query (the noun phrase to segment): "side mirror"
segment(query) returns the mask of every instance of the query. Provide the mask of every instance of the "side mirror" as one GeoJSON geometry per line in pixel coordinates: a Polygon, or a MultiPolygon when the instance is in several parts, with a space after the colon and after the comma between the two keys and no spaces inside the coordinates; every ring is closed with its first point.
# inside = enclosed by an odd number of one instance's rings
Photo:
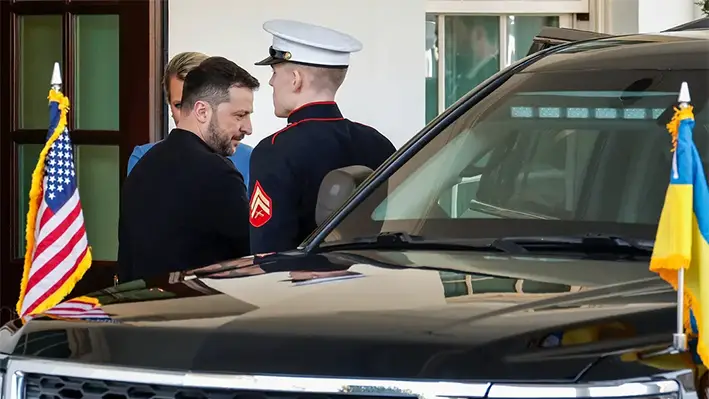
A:
{"type": "Polygon", "coordinates": [[[373,170],[365,166],[355,165],[333,170],[326,175],[321,183],[317,199],[315,215],[316,222],[319,226],[352,195],[360,184],[372,174],[373,170]]]}

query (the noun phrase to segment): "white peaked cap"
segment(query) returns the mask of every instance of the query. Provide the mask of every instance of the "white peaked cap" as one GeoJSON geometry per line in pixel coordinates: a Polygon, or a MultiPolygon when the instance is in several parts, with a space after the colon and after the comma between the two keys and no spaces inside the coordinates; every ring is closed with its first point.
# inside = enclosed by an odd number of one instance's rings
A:
{"type": "Polygon", "coordinates": [[[349,66],[350,54],[361,50],[363,46],[361,42],[352,36],[324,27],[296,21],[286,20],[272,20],[264,23],[263,29],[274,36],[270,51],[270,56],[255,65],[272,65],[283,62],[301,63],[307,65],[343,68],[349,66]]]}

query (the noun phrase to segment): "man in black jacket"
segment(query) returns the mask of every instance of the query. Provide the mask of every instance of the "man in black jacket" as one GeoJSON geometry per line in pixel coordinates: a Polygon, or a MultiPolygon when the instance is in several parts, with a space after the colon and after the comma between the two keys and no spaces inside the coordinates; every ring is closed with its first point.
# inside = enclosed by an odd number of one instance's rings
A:
{"type": "Polygon", "coordinates": [[[243,177],[226,157],[232,155],[240,140],[252,131],[250,116],[253,111],[253,93],[259,86],[258,80],[234,63],[222,57],[209,57],[187,75],[183,89],[180,122],[165,140],[154,146],[134,168],[122,187],[119,226],[119,280],[123,282],[158,274],[200,267],[249,254],[248,201],[243,177]]]}

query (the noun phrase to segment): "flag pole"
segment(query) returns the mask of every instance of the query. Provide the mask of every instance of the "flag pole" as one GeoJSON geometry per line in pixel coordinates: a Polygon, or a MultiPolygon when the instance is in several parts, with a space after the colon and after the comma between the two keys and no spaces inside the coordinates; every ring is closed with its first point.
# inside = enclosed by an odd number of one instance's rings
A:
{"type": "Polygon", "coordinates": [[[53,71],[50,84],[52,89],[61,92],[62,86],[62,81],[60,69],[60,66],[58,62],[55,62],[53,67],[53,71]]]}
{"type": "MultiPolygon", "coordinates": [[[[676,331],[673,335],[673,349],[678,352],[683,352],[687,350],[687,337],[684,329],[684,325],[685,277],[685,268],[681,268],[678,270],[677,293],[676,329],[676,331]]],[[[679,109],[686,109],[691,101],[691,98],[687,82],[682,82],[678,98],[679,105],[679,109]]],[[[676,162],[676,151],[673,157],[673,173],[677,173],[676,162]]]]}

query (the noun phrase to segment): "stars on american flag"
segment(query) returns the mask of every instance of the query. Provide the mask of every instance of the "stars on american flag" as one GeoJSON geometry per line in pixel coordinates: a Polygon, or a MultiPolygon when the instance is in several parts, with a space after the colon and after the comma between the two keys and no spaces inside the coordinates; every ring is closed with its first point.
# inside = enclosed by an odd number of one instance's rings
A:
{"type": "Polygon", "coordinates": [[[73,192],[75,188],[75,167],[73,157],[73,147],[66,128],[52,145],[47,156],[45,169],[46,185],[45,195],[49,205],[59,205],[65,201],[73,192]]]}

